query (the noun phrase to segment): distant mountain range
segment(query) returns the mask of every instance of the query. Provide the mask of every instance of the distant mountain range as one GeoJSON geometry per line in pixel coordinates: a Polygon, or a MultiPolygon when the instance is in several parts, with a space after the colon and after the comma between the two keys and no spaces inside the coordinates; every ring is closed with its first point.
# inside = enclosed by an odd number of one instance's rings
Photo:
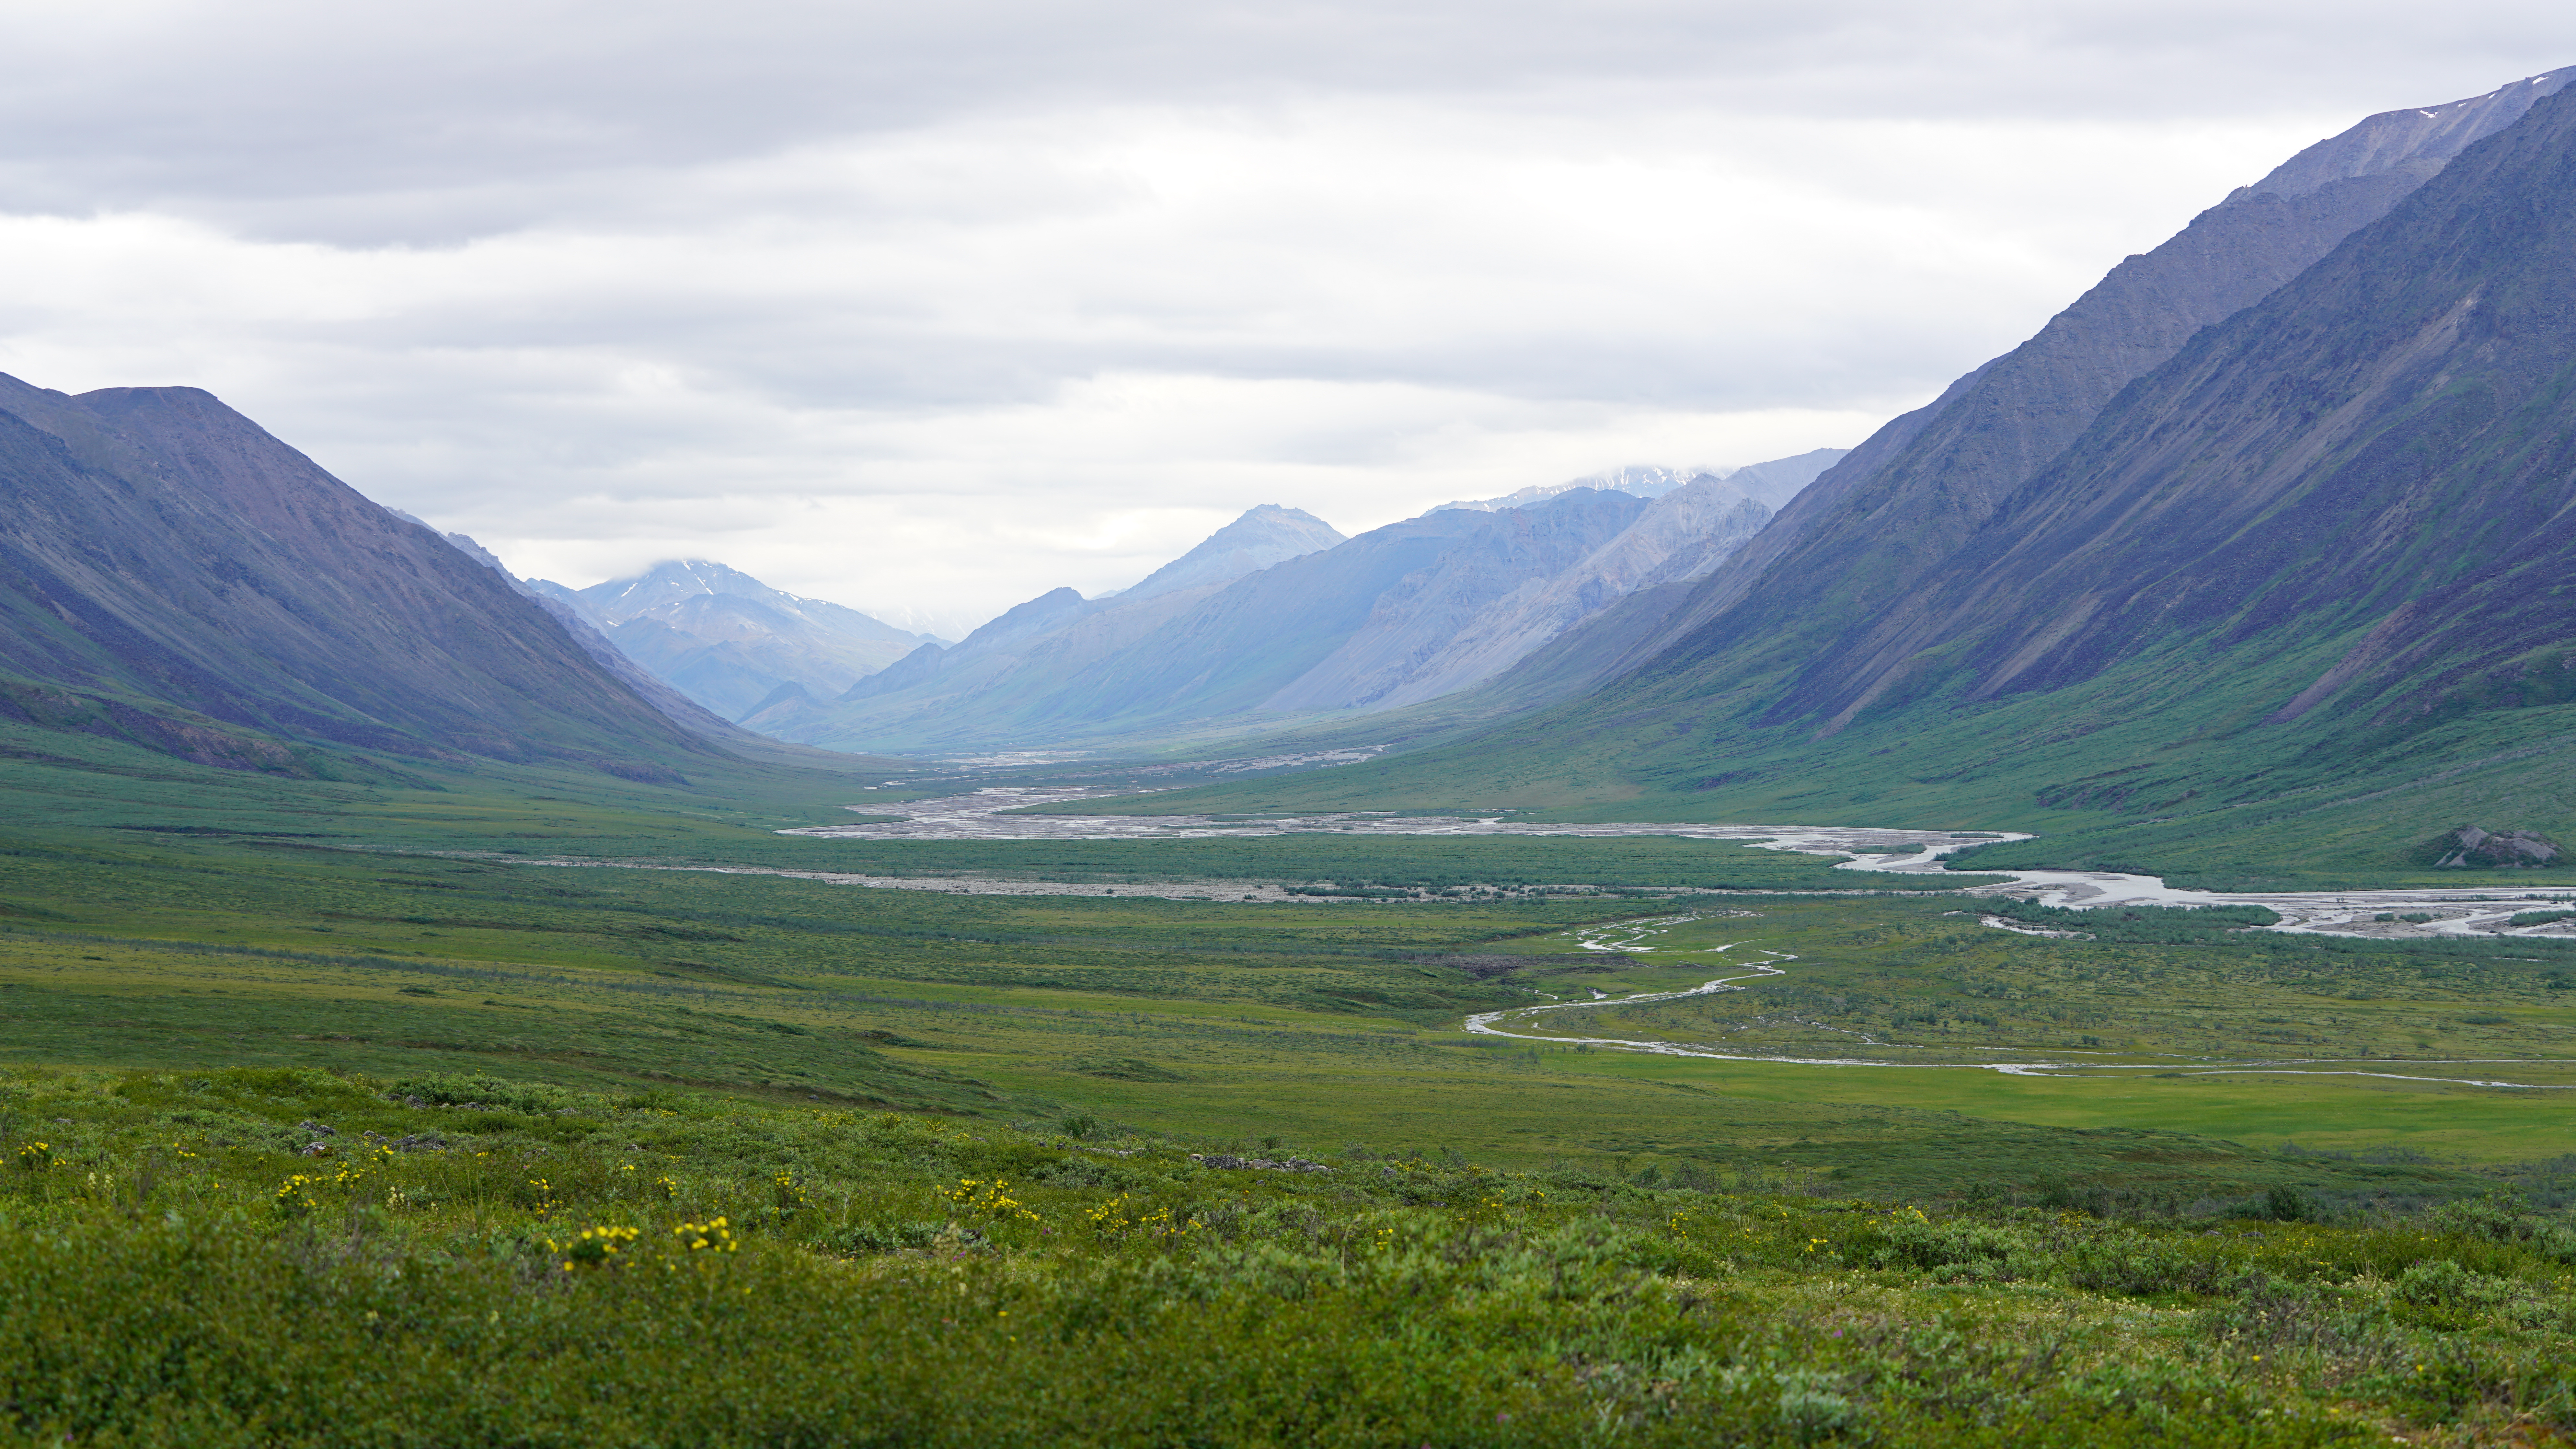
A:
{"type": "Polygon", "coordinates": [[[1275,727],[1293,719],[1387,710],[1453,693],[1488,678],[1599,609],[1641,587],[1702,576],[1771,517],[1765,496],[1784,500],[1840,454],[1825,450],[1750,468],[1694,471],[1636,467],[1605,476],[1618,490],[1567,484],[1432,512],[1349,540],[1304,512],[1259,506],[1134,588],[1095,600],[1062,588],[1009,611],[951,649],[923,649],[829,700],[781,697],[741,717],[746,726],[789,740],[846,749],[933,752],[964,747],[1142,740],[1275,727]]]}
{"type": "Polygon", "coordinates": [[[660,680],[728,720],[742,717],[780,699],[835,694],[929,642],[933,636],[902,630],[842,605],[786,594],[728,566],[701,559],[659,562],[644,573],[575,590],[544,579],[528,579],[527,588],[559,603],[601,631],[617,648],[660,680]]]}
{"type": "Polygon", "coordinates": [[[1634,464],[1553,485],[1533,485],[1493,499],[1448,502],[1438,508],[1488,511],[1523,506],[1579,488],[1625,492],[1651,500],[1706,478],[1726,482],[1739,494],[1776,510],[1850,450],[1825,448],[1770,462],[1743,466],[1702,466],[1677,468],[1660,465],[1634,464]]]}

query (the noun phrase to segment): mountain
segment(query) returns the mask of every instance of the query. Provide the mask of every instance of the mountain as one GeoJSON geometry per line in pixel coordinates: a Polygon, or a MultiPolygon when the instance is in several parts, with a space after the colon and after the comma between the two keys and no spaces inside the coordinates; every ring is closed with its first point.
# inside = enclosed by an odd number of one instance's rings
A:
{"type": "Polygon", "coordinates": [[[1343,543],[1344,535],[1311,514],[1274,505],[1256,506],[1185,554],[1114,597],[1131,601],[1204,585],[1221,585],[1277,563],[1343,543]]]}
{"type": "Polygon", "coordinates": [[[1523,490],[1529,501],[1497,507],[1453,506],[1319,550],[1309,545],[1331,531],[1302,513],[1258,508],[1135,588],[1105,601],[1058,589],[997,619],[953,650],[926,649],[855,686],[834,706],[780,699],[745,717],[746,724],[781,738],[846,748],[935,750],[952,746],[1028,745],[1282,725],[1298,718],[1390,710],[1447,696],[1487,679],[1632,590],[1699,578],[1761,529],[1771,512],[1757,495],[1785,499],[1842,453],[1828,449],[1740,469],[1705,469],[1675,486],[1674,471],[1630,467],[1605,476],[1657,494],[1575,487],[1523,490]],[[1286,536],[1294,557],[1254,571],[1250,546],[1286,536]],[[1243,578],[1220,590],[1206,583],[1212,559],[1243,578]]]}
{"type": "Polygon", "coordinates": [[[1236,579],[1090,601],[1065,588],[1018,606],[951,649],[923,651],[856,685],[831,707],[784,701],[745,722],[781,738],[842,748],[933,750],[1004,742],[1020,745],[1240,727],[1287,713],[1360,709],[1401,684],[1470,620],[1530,582],[1578,564],[1626,528],[1647,505],[1628,494],[1578,490],[1525,510],[1434,512],[1261,568],[1236,579]]]}
{"type": "Polygon", "coordinates": [[[1707,473],[1654,499],[1625,530],[1578,563],[1550,577],[1530,579],[1474,616],[1460,620],[1451,636],[1414,665],[1406,680],[1370,701],[1384,709],[1447,697],[1494,677],[1603,609],[1641,590],[1681,585],[1704,576],[1768,525],[1773,511],[1739,487],[1746,468],[1723,478],[1707,473]]]}
{"type": "Polygon", "coordinates": [[[2566,700],[2576,600],[2576,402],[2566,384],[2576,365],[2576,95],[2542,99],[2521,122],[2464,152],[2413,197],[2271,297],[2208,333],[2115,401],[2071,447],[2007,499],[1950,570],[1915,587],[1865,627],[1848,629],[1765,714],[1839,729],[1882,700],[1954,691],[1964,702],[2065,689],[2189,639],[2221,652],[2255,644],[2276,655],[2348,639],[2330,666],[2262,722],[2278,727],[2320,710],[2359,727],[2419,727],[2450,712],[2566,700]]]}
{"type": "Polygon", "coordinates": [[[1485,688],[1470,708],[1489,716],[1536,708],[1581,694],[1685,645],[1704,652],[1721,637],[1777,642],[1784,656],[1887,607],[1891,598],[1939,569],[1990,517],[1999,499],[2029,480],[2083,431],[2120,390],[2172,357],[2194,334],[2266,296],[2411,193],[2464,146],[2504,128],[2576,75],[2574,67],[2529,78],[2479,98],[2379,114],[2305,150],[2250,186],[2239,188],[2152,252],[2130,256],[2026,343],[1957,379],[1934,403],[1893,420],[1783,504],[1770,525],[1698,584],[1642,588],[1549,642],[1485,688]]]}
{"type": "Polygon", "coordinates": [[[1638,463],[1553,485],[1533,485],[1493,499],[1446,502],[1438,508],[1490,511],[1523,506],[1578,488],[1625,492],[1652,500],[1693,483],[1713,478],[1732,484],[1737,492],[1774,510],[1844,456],[1850,450],[1825,448],[1774,461],[1742,467],[1722,466],[1674,467],[1638,463]]]}
{"type": "Polygon", "coordinates": [[[731,567],[703,560],[664,561],[641,574],[575,590],[544,580],[530,580],[528,588],[581,614],[642,668],[725,719],[740,718],[785,692],[829,698],[930,641],[930,637],[899,629],[845,606],[783,593],[731,567]]]}
{"type": "MultiPolygon", "coordinates": [[[[1548,802],[1635,818],[1794,818],[2034,829],[2040,838],[1987,851],[1993,862],[2177,870],[2242,884],[2292,858],[2395,871],[2463,825],[2555,834],[2576,820],[2562,787],[2576,756],[2576,367],[2576,104],[2563,70],[2454,106],[2373,118],[2197,220],[2195,246],[2216,264],[2253,206],[2279,222],[2360,182],[2403,191],[2280,286],[2189,336],[2102,401],[2053,454],[2022,468],[2117,372],[2061,334],[2054,373],[2021,352],[1970,374],[1933,406],[1888,428],[1773,522],[1785,545],[1742,552],[1688,596],[1705,619],[1593,693],[1445,748],[1280,785],[1166,798],[1171,809],[1548,802]],[[2006,383],[2025,399],[2059,399],[2053,417],[2013,416],[1991,400],[2006,383]]],[[[2103,342],[2143,311],[2077,306],[2050,328],[2090,315],[2103,342]]],[[[2224,289],[2175,284],[2164,291],[2188,318],[2224,289]]],[[[2172,322],[2125,333],[2133,343],[2180,330],[2172,322]]]]}
{"type": "Polygon", "coordinates": [[[603,667],[535,603],[434,532],[386,512],[209,394],[191,387],[113,388],[72,396],[0,377],[0,681],[0,715],[18,723],[110,735],[205,763],[294,774],[320,769],[310,747],[352,746],[413,757],[578,763],[636,779],[676,778],[678,768],[722,756],[712,743],[652,708],[603,667]]]}
{"type": "Polygon", "coordinates": [[[1721,475],[1736,491],[1776,512],[1828,470],[1850,454],[1850,449],[1822,448],[1781,459],[1743,466],[1721,475]]]}
{"type": "MultiPolygon", "coordinates": [[[[469,535],[446,531],[442,536],[458,550],[500,576],[513,589],[545,611],[600,666],[657,711],[692,732],[738,747],[761,739],[700,705],[645,669],[610,640],[572,601],[570,591],[544,580],[524,581],[511,574],[501,560],[469,535]]],[[[389,509],[398,517],[436,533],[434,526],[400,509],[389,509]]]]}
{"type": "Polygon", "coordinates": [[[929,643],[824,703],[809,696],[781,696],[743,716],[750,726],[781,739],[832,744],[860,737],[913,741],[945,738],[957,731],[952,705],[975,700],[976,722],[1021,703],[1061,693],[1078,676],[1244,575],[1340,543],[1342,535],[1303,511],[1259,504],[1135,586],[1114,595],[1088,600],[1070,588],[1058,588],[992,619],[954,646],[929,643]]]}
{"type": "MultiPolygon", "coordinates": [[[[1262,710],[1287,712],[1385,707],[1398,696],[1419,687],[1422,669],[1439,660],[1460,634],[1525,591],[1560,577],[1624,534],[1646,507],[1634,494],[1576,490],[1480,520],[1426,566],[1406,574],[1368,600],[1367,618],[1334,649],[1259,702],[1262,710]]],[[[1285,573],[1264,588],[1248,588],[1235,606],[1265,607],[1254,596],[1265,594],[1283,606],[1308,580],[1285,573]]],[[[1387,535],[1375,557],[1397,556],[1418,538],[1401,523],[1364,537],[1387,535]]],[[[1343,567],[1376,559],[1356,550],[1343,567]]],[[[1365,594],[1364,587],[1344,593],[1344,602],[1365,594]]],[[[1225,633],[1209,631],[1201,639],[1223,640],[1225,633]]],[[[1274,647],[1245,640],[1253,648],[1274,647]]]]}

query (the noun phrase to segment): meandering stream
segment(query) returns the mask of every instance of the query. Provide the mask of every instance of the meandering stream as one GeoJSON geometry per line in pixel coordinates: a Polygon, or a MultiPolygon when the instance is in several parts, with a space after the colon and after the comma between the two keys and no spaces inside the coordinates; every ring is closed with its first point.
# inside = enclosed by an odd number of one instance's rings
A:
{"type": "MultiPolygon", "coordinates": [[[[1637,823],[1543,824],[1490,816],[1457,818],[1356,811],[1262,820],[1202,816],[1030,815],[1009,813],[1033,806],[1107,797],[1097,790],[1000,790],[868,808],[900,819],[781,832],[834,839],[1145,840],[1325,833],[1364,835],[1666,836],[1739,841],[1756,847],[1850,857],[1837,868],[1897,875],[1942,875],[1945,857],[1970,846],[2027,836],[1864,827],[1637,823]]],[[[2023,1077],[2270,1074],[2365,1077],[2531,1090],[2572,1090],[2563,1085],[2424,1073],[2422,1069],[2539,1065],[2539,1059],[2408,1060],[2418,1072],[2394,1071],[2386,1059],[2314,1058],[2219,1059],[2175,1054],[1989,1049],[1976,1061],[1951,1051],[1878,1041],[1864,1033],[1803,1021],[1804,1029],[1848,1034],[1883,1056],[1806,1056],[1770,1051],[1730,1051],[1707,1045],[1525,1030],[1564,1013],[1633,1006],[1746,989],[1742,983],[1787,975],[1792,955],[1736,942],[1684,951],[1652,943],[1672,927],[1707,917],[1682,915],[1627,922],[1578,933],[1585,950],[1655,956],[1711,956],[1748,948],[1765,958],[1730,961],[1735,970],[1684,990],[1536,1004],[1470,1015],[1463,1027],[1472,1034],[1601,1050],[1818,1067],[1982,1070],[2023,1077]]],[[[2281,917],[2268,931],[2404,938],[2423,935],[2569,935],[2576,922],[2512,927],[2512,915],[2566,904],[2564,900],[2517,891],[2473,888],[2229,894],[2176,888],[2155,877],[2121,872],[1978,871],[2008,879],[1967,890],[1970,896],[2012,896],[2078,910],[2135,905],[2184,906],[2259,905],[2281,917]],[[2423,923],[2375,920],[2396,913],[2433,916],[2423,923]]],[[[1276,885],[1184,883],[1186,894],[1279,898],[1276,885]]],[[[1129,888],[1136,894],[1179,893],[1159,884],[1129,888]]],[[[1988,915],[1987,923],[2012,930],[2019,924],[1988,915]]],[[[870,878],[866,883],[937,885],[870,878]]],[[[1028,889],[996,881],[994,889],[1028,889]]]]}
{"type": "MultiPolygon", "coordinates": [[[[1931,831],[1852,826],[1732,825],[1671,822],[1562,824],[1516,821],[1501,815],[1454,817],[1351,811],[1264,820],[1192,815],[1149,816],[1014,813],[1031,807],[1128,796],[1126,791],[1029,788],[991,789],[936,799],[850,807],[898,819],[784,830],[781,835],[870,840],[1165,840],[1313,834],[1602,838],[1653,836],[1735,841],[1759,848],[1851,857],[1839,869],[1902,875],[1942,875],[1946,857],[1973,846],[2030,837],[2000,832],[1931,831]]],[[[2016,896],[2074,909],[2129,905],[2260,905],[2283,918],[2269,930],[2404,938],[2421,934],[2576,934],[2576,921],[2521,928],[2505,925],[2514,914],[2565,905],[2563,900],[2509,890],[2462,888],[2232,894],[2181,889],[2152,876],[2108,872],[1980,870],[2007,880],[1971,889],[1967,894],[2016,896]],[[2378,922],[2376,914],[2432,914],[2431,923],[2378,922]]],[[[1096,895],[1103,887],[945,877],[886,877],[793,872],[801,876],[896,888],[1096,895]]],[[[1319,900],[1282,896],[1277,883],[1207,882],[1143,883],[1119,889],[1139,895],[1319,900]]]]}
{"type": "MultiPolygon", "coordinates": [[[[2576,1090],[2568,1085],[2390,1071],[2363,1065],[2364,1060],[2390,1065],[2382,1059],[2324,1058],[2219,1059],[2174,1053],[2037,1051],[2011,1048],[1984,1049],[1994,1060],[1929,1060],[1956,1052],[1884,1042],[1859,1031],[1800,1021],[1803,1028],[1847,1034],[1884,1053],[1924,1053],[1920,1061],[1856,1056],[1803,1056],[1771,1051],[1726,1051],[1700,1044],[1511,1030],[1551,1013],[1644,1005],[1744,989],[1737,983],[1790,974],[1782,964],[1797,959],[1794,955],[1756,947],[1768,960],[1731,963],[1743,969],[1687,989],[1612,996],[1597,992],[1591,1001],[1557,1001],[1469,1015],[1463,1025],[1468,1033],[1539,1043],[1679,1057],[1806,1066],[1973,1070],[2032,1077],[2111,1076],[2144,1072],[2161,1075],[2265,1074],[2366,1077],[2526,1090],[2576,1090]]],[[[1585,950],[1677,957],[1725,953],[1746,945],[1743,941],[1681,951],[1647,944],[1647,938],[1707,917],[1693,914],[1653,918],[1575,932],[1585,950]]],[[[2410,1060],[2403,1064],[2425,1068],[2539,1065],[2546,1059],[2485,1059],[2410,1060]]]]}
{"type": "MultiPolygon", "coordinates": [[[[1020,815],[1006,813],[1033,805],[1109,797],[1090,790],[990,789],[956,797],[851,808],[899,819],[786,830],[779,834],[827,838],[951,840],[1155,840],[1307,833],[1604,837],[1652,835],[1740,841],[1750,846],[1850,857],[1835,868],[1862,872],[1936,876],[1946,870],[1943,857],[1970,846],[2028,836],[1861,827],[1745,826],[1669,823],[1539,824],[1494,816],[1459,818],[1352,812],[1261,821],[1200,816],[1020,815]]],[[[2397,1064],[2416,1068],[2568,1065],[2552,1059],[2214,1058],[2165,1053],[1989,1048],[1983,1060],[1930,1059],[1959,1052],[1876,1040],[1866,1033],[1800,1020],[1802,1028],[1848,1035],[1886,1056],[1801,1056],[1782,1051],[1728,1051],[1701,1044],[1514,1030],[1559,1012],[1634,1006],[1747,989],[1742,983],[1787,975],[1792,955],[1752,946],[1767,959],[1729,962],[1738,969],[1687,989],[1540,1003],[1469,1015],[1462,1025],[1468,1033],[1530,1042],[1669,1056],[1821,1067],[1979,1070],[2036,1077],[2247,1074],[2365,1077],[2525,1090],[2576,1090],[2572,1085],[2391,1071],[2397,1064]]],[[[2173,888],[2154,876],[2104,872],[1979,870],[2007,879],[1966,889],[1967,896],[2011,896],[2078,910],[2131,905],[2260,905],[2281,917],[2260,930],[2400,939],[2425,935],[2576,936],[2576,920],[2512,927],[2513,914],[2569,906],[2569,897],[2477,888],[2228,894],[2173,888]],[[2429,916],[2419,922],[2374,919],[2399,913],[2429,916]]],[[[1163,881],[1117,887],[954,876],[898,876],[591,860],[514,858],[511,863],[773,875],[882,888],[1021,895],[1122,894],[1181,899],[1321,903],[1329,899],[1290,893],[1279,882],[1163,881]]],[[[1636,919],[1579,933],[1585,949],[1649,955],[1717,955],[1749,945],[1745,941],[1679,951],[1650,940],[1702,914],[1636,919]]],[[[2033,928],[1988,914],[1984,923],[2004,929],[2033,928]]]]}

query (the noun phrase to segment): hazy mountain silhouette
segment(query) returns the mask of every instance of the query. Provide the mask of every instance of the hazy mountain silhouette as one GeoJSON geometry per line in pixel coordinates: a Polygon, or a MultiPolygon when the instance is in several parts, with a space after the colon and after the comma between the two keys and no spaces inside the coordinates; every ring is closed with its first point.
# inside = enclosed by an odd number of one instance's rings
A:
{"type": "Polygon", "coordinates": [[[1344,542],[1344,534],[1302,510],[1259,504],[1180,557],[1113,597],[1130,601],[1186,589],[1227,583],[1263,568],[1344,542]]]}
{"type": "Polygon", "coordinates": [[[1466,624],[1532,580],[1552,577],[1579,563],[1627,527],[1648,505],[1629,494],[1579,490],[1522,510],[1437,512],[1312,550],[1320,524],[1285,509],[1256,509],[1170,568],[1148,579],[1172,584],[1093,601],[1063,588],[1016,607],[949,650],[924,649],[858,684],[830,707],[785,700],[745,719],[750,726],[789,740],[853,749],[916,749],[1069,741],[1275,722],[1278,714],[1367,708],[1450,642],[1466,624]],[[1264,539],[1288,538],[1297,555],[1224,581],[1185,583],[1207,559],[1247,560],[1239,545],[1248,524],[1264,539]]]}
{"type": "Polygon", "coordinates": [[[529,581],[529,587],[575,610],[654,676],[726,719],[738,718],[780,697],[831,697],[932,639],[897,628],[847,606],[787,594],[731,567],[705,560],[671,560],[635,575],[576,590],[542,579],[529,581]]]}

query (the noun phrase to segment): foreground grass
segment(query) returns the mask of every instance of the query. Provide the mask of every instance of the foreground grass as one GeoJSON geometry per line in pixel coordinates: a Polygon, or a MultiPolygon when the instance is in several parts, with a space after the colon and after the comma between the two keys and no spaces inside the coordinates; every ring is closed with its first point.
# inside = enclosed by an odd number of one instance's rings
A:
{"type": "Polygon", "coordinates": [[[2576,1429],[2576,1229],[2493,1200],[2410,1221],[2305,1222],[2294,1192],[2245,1217],[2110,1222],[2060,1207],[1939,1212],[1770,1191],[1757,1175],[1658,1189],[1582,1172],[1497,1173],[1462,1162],[1336,1155],[1326,1173],[1227,1168],[1155,1136],[1107,1135],[1088,1117],[1014,1125],[753,1104],[672,1090],[608,1095],[449,1075],[390,1082],[304,1071],[234,1069],[191,1075],[20,1070],[0,1085],[0,1133],[11,1156],[0,1211],[0,1425],[42,1443],[336,1444],[962,1444],[2361,1443],[2437,1429],[2464,1443],[2576,1429]]]}

